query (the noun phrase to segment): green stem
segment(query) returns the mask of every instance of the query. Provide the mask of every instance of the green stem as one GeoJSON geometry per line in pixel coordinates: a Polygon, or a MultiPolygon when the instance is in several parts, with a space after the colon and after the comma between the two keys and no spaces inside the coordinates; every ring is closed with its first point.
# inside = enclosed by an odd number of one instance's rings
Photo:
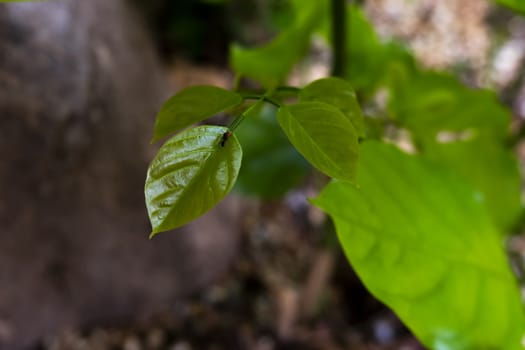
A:
{"type": "Polygon", "coordinates": [[[302,90],[300,88],[292,86],[280,86],[275,89],[275,92],[285,92],[298,93],[302,90]]]}
{"type": "MultiPolygon", "coordinates": [[[[249,93],[245,94],[241,93],[242,98],[245,100],[257,100],[257,102],[252,105],[241,114],[233,120],[231,124],[227,127],[233,132],[242,122],[247,115],[256,107],[260,104],[264,102],[269,103],[278,108],[282,105],[276,100],[272,98],[267,95],[262,95],[249,93]]],[[[299,89],[292,87],[285,87],[291,89],[297,89],[299,92],[299,89]]]]}
{"type": "Polygon", "coordinates": [[[233,84],[233,91],[239,91],[241,80],[241,76],[240,74],[236,74],[234,77],[233,84]]]}
{"type": "MultiPolygon", "coordinates": [[[[249,113],[261,103],[264,101],[264,97],[259,95],[257,99],[258,101],[252,105],[241,114],[235,118],[232,122],[228,127],[231,131],[234,131],[242,122],[249,113]]],[[[247,98],[243,96],[243,98],[248,99],[250,98],[247,98]]]]}
{"type": "Polygon", "coordinates": [[[347,69],[346,44],[347,19],[346,16],[346,0],[331,0],[332,22],[332,39],[333,49],[332,76],[339,77],[344,77],[347,69]]]}
{"type": "Polygon", "coordinates": [[[236,117],[228,127],[229,130],[233,131],[241,124],[245,117],[245,115],[243,112],[242,114],[236,117]]]}
{"type": "Polygon", "coordinates": [[[261,100],[263,101],[271,104],[278,108],[282,107],[281,106],[281,104],[276,100],[266,95],[250,94],[241,94],[242,98],[246,100],[261,100]]]}

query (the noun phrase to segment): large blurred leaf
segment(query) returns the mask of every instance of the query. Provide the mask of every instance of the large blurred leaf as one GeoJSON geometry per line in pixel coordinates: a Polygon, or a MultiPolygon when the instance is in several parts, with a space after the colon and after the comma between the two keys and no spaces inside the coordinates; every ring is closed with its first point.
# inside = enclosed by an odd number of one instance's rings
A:
{"type": "Polygon", "coordinates": [[[320,79],[309,84],[299,91],[299,101],[317,101],[329,104],[341,110],[348,118],[358,133],[359,137],[363,137],[365,132],[364,118],[353,88],[349,82],[343,79],[333,77],[320,79]]]}
{"type": "Polygon", "coordinates": [[[392,308],[425,345],[433,349],[523,349],[521,341],[525,333],[525,322],[520,294],[504,253],[503,245],[477,192],[455,175],[434,164],[413,156],[406,155],[392,146],[376,143],[365,143],[361,150],[359,188],[337,181],[331,182],[313,202],[331,215],[348,259],[369,290],[378,298],[392,308]]]}
{"type": "Polygon", "coordinates": [[[208,118],[218,113],[242,103],[242,99],[239,94],[214,86],[192,86],[181,91],[165,102],[158,114],[155,125],[153,141],[156,141],[172,133],[208,118]]]}
{"type": "Polygon", "coordinates": [[[506,6],[525,15],[525,1],[521,0],[495,0],[500,4],[506,6]]]}
{"type": "Polygon", "coordinates": [[[309,45],[311,34],[323,18],[326,5],[325,0],[311,0],[301,2],[302,5],[296,4],[296,18],[294,22],[290,23],[288,27],[270,42],[263,46],[253,49],[246,49],[236,45],[232,46],[230,52],[230,63],[232,67],[237,74],[251,78],[259,82],[264,86],[268,88],[274,87],[284,80],[294,65],[305,53],[309,45]]]}
{"type": "Polygon", "coordinates": [[[243,163],[236,186],[237,189],[246,194],[253,195],[267,199],[280,197],[300,182],[310,168],[307,162],[296,151],[283,133],[275,118],[276,111],[273,106],[266,106],[263,110],[250,114],[236,130],[236,134],[243,149],[243,163]]]}
{"type": "Polygon", "coordinates": [[[447,142],[427,142],[422,155],[453,169],[463,176],[480,191],[480,194],[484,199],[494,222],[503,234],[509,233],[509,229],[513,228],[522,213],[521,196],[521,177],[519,172],[518,163],[513,153],[492,139],[483,135],[481,131],[472,131],[473,135],[470,139],[447,142]]]}
{"type": "Polygon", "coordinates": [[[223,143],[223,135],[228,132],[228,128],[215,126],[202,126],[187,130],[173,137],[163,145],[149,166],[145,187],[146,204],[152,227],[152,235],[182,226],[206,212],[217,204],[230,191],[234,184],[241,164],[242,150],[234,134],[223,143]]]}
{"type": "Polygon", "coordinates": [[[454,77],[442,73],[430,72],[418,72],[401,78],[392,88],[389,108],[393,116],[399,120],[414,132],[416,138],[422,140],[429,137],[433,137],[442,130],[453,131],[462,131],[469,128],[484,129],[489,130],[496,137],[502,140],[506,137],[510,120],[509,111],[499,103],[494,93],[486,90],[476,90],[467,88],[454,77]]]}
{"type": "Polygon", "coordinates": [[[338,109],[328,104],[320,102],[301,102],[294,105],[281,107],[278,112],[278,122],[292,144],[313,166],[330,177],[352,182],[354,181],[357,173],[358,149],[358,139],[357,132],[348,118],[338,109]]]}
{"type": "Polygon", "coordinates": [[[508,136],[508,128],[510,120],[510,113],[497,100],[493,93],[488,91],[468,89],[451,76],[430,72],[422,72],[405,77],[396,83],[391,92],[390,113],[412,132],[413,137],[423,155],[456,171],[479,190],[485,199],[493,219],[503,233],[514,225],[522,210],[520,194],[521,180],[517,162],[511,150],[506,148],[505,141],[508,136]]]}

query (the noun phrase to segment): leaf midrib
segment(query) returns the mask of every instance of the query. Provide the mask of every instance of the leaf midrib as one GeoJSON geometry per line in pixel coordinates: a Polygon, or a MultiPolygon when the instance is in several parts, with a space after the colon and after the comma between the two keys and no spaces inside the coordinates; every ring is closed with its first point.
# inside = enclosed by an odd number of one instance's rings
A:
{"type": "MultiPolygon", "coordinates": [[[[203,166],[199,168],[195,174],[190,180],[187,184],[182,190],[178,196],[178,198],[175,203],[168,212],[166,218],[170,217],[184,200],[190,190],[194,184],[200,178],[204,171],[208,169],[208,168],[219,152],[217,147],[214,147],[215,143],[220,144],[218,143],[221,137],[220,133],[215,139],[215,141],[209,146],[214,148],[210,153],[202,162],[203,166]]],[[[165,221],[167,220],[163,220],[163,225],[165,221]]]]}

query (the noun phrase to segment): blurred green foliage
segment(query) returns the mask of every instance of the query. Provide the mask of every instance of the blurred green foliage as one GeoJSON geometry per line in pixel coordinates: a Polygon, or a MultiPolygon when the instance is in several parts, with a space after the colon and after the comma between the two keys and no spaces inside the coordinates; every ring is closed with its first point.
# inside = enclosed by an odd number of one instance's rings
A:
{"type": "Polygon", "coordinates": [[[507,144],[511,116],[509,110],[499,103],[494,93],[490,91],[469,89],[450,76],[442,73],[428,72],[417,70],[405,75],[399,74],[392,82],[390,103],[388,109],[391,115],[412,132],[414,141],[422,155],[454,170],[471,182],[484,198],[496,225],[505,233],[513,227],[521,214],[522,208],[520,199],[521,181],[517,161],[507,144]]]}
{"type": "Polygon", "coordinates": [[[306,52],[309,46],[311,34],[323,18],[323,12],[326,8],[326,2],[323,0],[311,0],[296,5],[297,12],[293,21],[287,25],[285,29],[277,36],[268,43],[258,48],[246,49],[235,44],[231,46],[230,55],[230,64],[234,70],[238,75],[254,79],[260,83],[266,88],[274,88],[283,82],[293,67],[306,52]]]}
{"type": "Polygon", "coordinates": [[[506,6],[520,13],[525,15],[525,2],[521,0],[495,0],[500,4],[506,6]]]}

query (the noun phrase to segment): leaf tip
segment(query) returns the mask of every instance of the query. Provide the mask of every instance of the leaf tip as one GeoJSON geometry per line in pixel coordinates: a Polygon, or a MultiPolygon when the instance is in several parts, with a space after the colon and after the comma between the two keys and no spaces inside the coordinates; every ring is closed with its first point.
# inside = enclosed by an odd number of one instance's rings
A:
{"type": "Polygon", "coordinates": [[[322,199],[321,201],[320,196],[322,196],[322,193],[321,193],[316,197],[307,198],[308,203],[309,203],[314,206],[318,208],[322,209],[322,199]]]}
{"type": "Polygon", "coordinates": [[[153,137],[151,138],[150,143],[151,144],[155,143],[162,139],[162,138],[166,136],[167,135],[161,134],[155,130],[154,133],[153,137]]]}
{"type": "Polygon", "coordinates": [[[349,184],[358,189],[360,188],[360,186],[357,179],[357,175],[355,174],[353,174],[353,175],[342,178],[343,177],[334,178],[336,181],[344,183],[349,184]]]}
{"type": "Polygon", "coordinates": [[[152,136],[150,140],[150,144],[154,144],[156,142],[160,139],[159,135],[155,132],[153,136],[152,136]]]}

